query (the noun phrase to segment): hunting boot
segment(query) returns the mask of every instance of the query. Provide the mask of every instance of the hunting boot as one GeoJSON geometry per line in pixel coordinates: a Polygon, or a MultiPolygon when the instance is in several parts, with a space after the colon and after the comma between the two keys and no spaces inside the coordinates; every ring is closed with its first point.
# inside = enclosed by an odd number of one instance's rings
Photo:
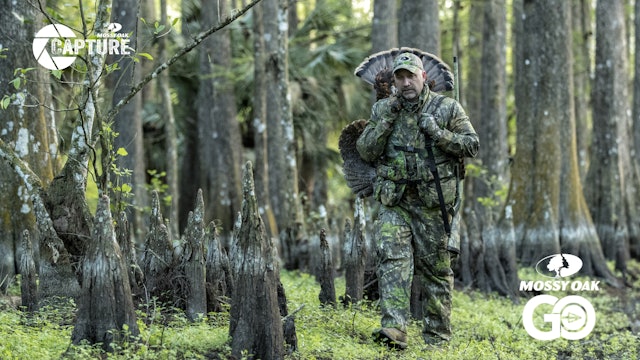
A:
{"type": "Polygon", "coordinates": [[[406,349],[408,345],[407,342],[407,337],[406,333],[398,329],[394,328],[382,328],[377,330],[373,333],[375,341],[386,345],[391,348],[406,349]]]}

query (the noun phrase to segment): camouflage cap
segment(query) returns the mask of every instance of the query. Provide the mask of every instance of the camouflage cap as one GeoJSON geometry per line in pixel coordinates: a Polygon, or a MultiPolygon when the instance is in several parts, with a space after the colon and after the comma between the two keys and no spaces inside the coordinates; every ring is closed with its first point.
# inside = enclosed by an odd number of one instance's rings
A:
{"type": "Polygon", "coordinates": [[[415,74],[417,74],[424,70],[422,60],[416,55],[409,52],[405,52],[398,55],[395,59],[393,65],[393,73],[401,69],[405,69],[415,74]]]}

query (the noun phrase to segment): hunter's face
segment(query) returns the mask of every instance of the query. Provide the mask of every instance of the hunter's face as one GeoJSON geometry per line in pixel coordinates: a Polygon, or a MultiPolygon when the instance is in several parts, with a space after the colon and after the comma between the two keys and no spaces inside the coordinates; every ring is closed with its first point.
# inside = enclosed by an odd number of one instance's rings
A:
{"type": "Polygon", "coordinates": [[[422,71],[416,74],[409,71],[405,69],[400,69],[394,73],[394,79],[395,85],[400,95],[407,100],[411,101],[415,101],[418,99],[421,92],[424,86],[426,79],[426,72],[422,71]]]}

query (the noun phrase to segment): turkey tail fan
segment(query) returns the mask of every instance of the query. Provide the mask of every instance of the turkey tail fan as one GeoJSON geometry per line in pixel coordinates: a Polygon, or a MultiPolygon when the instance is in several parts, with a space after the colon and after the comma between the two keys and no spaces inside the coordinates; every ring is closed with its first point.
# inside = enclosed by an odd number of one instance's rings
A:
{"type": "Polygon", "coordinates": [[[400,48],[396,48],[375,53],[366,58],[356,69],[354,74],[372,86],[375,82],[375,77],[381,70],[393,68],[393,62],[396,56],[405,52],[409,52],[414,54],[421,58],[425,72],[426,72],[428,81],[433,83],[430,89],[436,92],[450,91],[454,89],[454,76],[448,65],[442,60],[433,54],[415,48],[404,47],[400,48]]]}
{"type": "Polygon", "coordinates": [[[361,119],[355,121],[348,125],[342,130],[338,143],[341,155],[344,162],[343,167],[344,177],[348,185],[355,194],[359,197],[365,197],[370,196],[373,192],[373,181],[375,177],[375,168],[370,164],[361,158],[356,148],[356,142],[366,126],[367,120],[361,119]]]}
{"type": "Polygon", "coordinates": [[[376,75],[381,71],[387,69],[392,69],[395,56],[398,54],[398,49],[390,49],[392,50],[387,50],[376,53],[369,56],[356,68],[354,74],[359,77],[370,85],[374,84],[376,75]]]}

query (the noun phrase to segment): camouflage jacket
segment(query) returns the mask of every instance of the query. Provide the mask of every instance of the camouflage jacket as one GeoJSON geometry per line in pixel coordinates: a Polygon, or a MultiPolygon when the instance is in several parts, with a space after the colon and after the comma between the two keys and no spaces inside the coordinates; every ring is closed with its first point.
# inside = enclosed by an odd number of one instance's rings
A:
{"type": "Polygon", "coordinates": [[[479,146],[479,139],[464,110],[458,102],[451,98],[431,92],[425,88],[417,103],[410,103],[401,98],[391,97],[376,102],[373,106],[370,120],[357,142],[357,150],[363,159],[375,165],[377,177],[374,182],[374,197],[384,205],[395,206],[403,196],[407,185],[416,187],[420,197],[427,207],[438,207],[439,203],[428,161],[426,147],[428,143],[434,143],[433,150],[446,204],[451,204],[455,201],[457,182],[456,169],[462,157],[476,157],[479,146]],[[442,136],[433,140],[419,127],[420,117],[432,114],[442,131],[442,136]],[[397,109],[398,102],[401,106],[397,109]]]}

